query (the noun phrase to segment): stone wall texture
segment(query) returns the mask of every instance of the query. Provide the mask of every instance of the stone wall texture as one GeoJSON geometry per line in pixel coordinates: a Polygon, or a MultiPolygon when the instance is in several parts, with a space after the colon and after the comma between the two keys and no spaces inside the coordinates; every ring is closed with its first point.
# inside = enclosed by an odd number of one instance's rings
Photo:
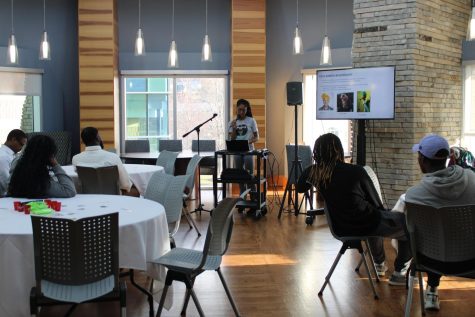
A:
{"type": "Polygon", "coordinates": [[[352,58],[354,67],[395,66],[396,72],[395,97],[395,120],[384,120],[367,121],[366,126],[367,145],[366,164],[372,166],[378,175],[388,207],[392,206],[401,194],[409,187],[417,183],[421,176],[417,162],[417,155],[412,153],[411,148],[423,136],[430,133],[437,133],[447,138],[450,144],[454,144],[461,136],[463,107],[461,58],[462,54],[462,41],[465,37],[470,9],[470,0],[380,0],[354,0],[353,5],[355,28],[353,38],[352,58]]]}

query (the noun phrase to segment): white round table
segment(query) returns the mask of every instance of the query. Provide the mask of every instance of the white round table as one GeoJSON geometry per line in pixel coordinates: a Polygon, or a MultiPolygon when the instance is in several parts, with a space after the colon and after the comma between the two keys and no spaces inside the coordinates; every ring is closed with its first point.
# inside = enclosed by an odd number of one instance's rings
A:
{"type": "MultiPolygon", "coordinates": [[[[72,198],[54,199],[62,202],[61,212],[53,213],[51,217],[60,217],[76,219],[114,212],[119,212],[119,263],[120,267],[146,271],[148,275],[160,281],[165,281],[166,272],[164,268],[155,268],[147,262],[162,255],[170,250],[170,245],[166,215],[162,205],[151,200],[117,195],[78,195],[72,198]]],[[[30,215],[26,215],[13,209],[13,200],[25,201],[28,199],[6,198],[0,198],[0,316],[7,317],[29,316],[29,295],[31,287],[35,285],[32,229],[30,215]]]]}
{"type": "MultiPolygon", "coordinates": [[[[123,164],[128,174],[130,179],[137,189],[142,196],[144,195],[146,188],[151,177],[155,172],[164,172],[164,168],[160,166],[153,165],[133,164],[123,164]]],[[[62,166],[68,176],[72,178],[77,188],[78,188],[79,182],[78,176],[75,169],[74,165],[69,165],[65,166],[62,166]]]]}

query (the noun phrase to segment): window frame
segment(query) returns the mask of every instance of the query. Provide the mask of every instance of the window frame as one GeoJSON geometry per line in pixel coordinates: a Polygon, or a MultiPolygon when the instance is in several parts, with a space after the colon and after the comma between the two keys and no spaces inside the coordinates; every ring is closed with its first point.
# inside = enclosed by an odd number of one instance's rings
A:
{"type": "MultiPolygon", "coordinates": [[[[142,70],[124,70],[120,72],[120,108],[119,112],[120,118],[120,146],[121,152],[125,148],[126,132],[126,117],[125,113],[126,99],[126,94],[125,83],[127,78],[163,78],[172,79],[173,83],[173,87],[171,92],[173,95],[173,131],[169,134],[173,137],[169,139],[178,139],[177,130],[177,97],[176,80],[179,78],[220,78],[224,79],[224,108],[223,110],[225,115],[224,122],[224,126],[225,130],[230,117],[230,95],[229,97],[230,84],[229,71],[225,70],[142,70]]],[[[223,135],[227,135],[227,131],[223,131],[223,135]]]]}

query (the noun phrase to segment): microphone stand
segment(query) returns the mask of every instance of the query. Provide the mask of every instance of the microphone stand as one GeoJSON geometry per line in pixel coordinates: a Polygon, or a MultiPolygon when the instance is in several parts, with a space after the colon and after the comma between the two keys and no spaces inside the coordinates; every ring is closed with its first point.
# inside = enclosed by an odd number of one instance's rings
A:
{"type": "MultiPolygon", "coordinates": [[[[218,116],[215,112],[212,117],[203,122],[195,127],[191,130],[182,135],[182,139],[186,137],[194,131],[196,131],[197,135],[197,151],[199,156],[200,154],[200,128],[207,123],[211,121],[218,116]]],[[[201,190],[200,171],[198,167],[198,182],[199,194],[198,205],[193,212],[198,212],[205,211],[210,212],[210,210],[207,210],[202,207],[204,206],[201,202],[201,190]]]]}

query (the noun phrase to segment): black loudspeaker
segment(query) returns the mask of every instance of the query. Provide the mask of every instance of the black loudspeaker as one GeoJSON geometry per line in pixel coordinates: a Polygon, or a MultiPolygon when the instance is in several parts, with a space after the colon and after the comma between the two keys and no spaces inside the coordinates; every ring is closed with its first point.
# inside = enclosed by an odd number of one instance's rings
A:
{"type": "Polygon", "coordinates": [[[302,105],[303,101],[302,90],[302,82],[287,82],[287,105],[291,106],[296,105],[302,105]]]}

